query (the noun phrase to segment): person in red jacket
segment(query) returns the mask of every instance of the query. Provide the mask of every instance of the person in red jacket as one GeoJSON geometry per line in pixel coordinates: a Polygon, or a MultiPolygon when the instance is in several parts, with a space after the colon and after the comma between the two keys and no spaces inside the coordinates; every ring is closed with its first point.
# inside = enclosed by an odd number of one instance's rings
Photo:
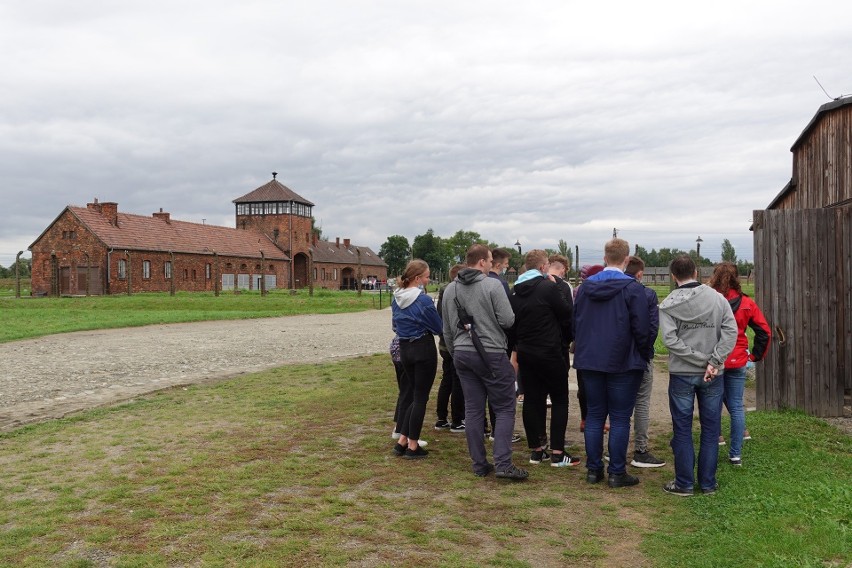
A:
{"type": "MultiPolygon", "coordinates": [[[[731,465],[742,466],[742,450],[745,430],[745,414],[743,400],[746,376],[746,367],[749,361],[761,361],[768,350],[771,337],[771,329],[757,304],[749,297],[742,292],[736,265],[730,262],[722,262],[716,266],[709,285],[724,296],[730,303],[738,328],[737,340],[734,349],[724,364],[724,402],[731,418],[729,456],[731,465]],[[754,331],[754,343],[750,351],[748,339],[745,332],[748,326],[754,331]]],[[[720,436],[720,445],[724,444],[724,438],[720,436]]]]}

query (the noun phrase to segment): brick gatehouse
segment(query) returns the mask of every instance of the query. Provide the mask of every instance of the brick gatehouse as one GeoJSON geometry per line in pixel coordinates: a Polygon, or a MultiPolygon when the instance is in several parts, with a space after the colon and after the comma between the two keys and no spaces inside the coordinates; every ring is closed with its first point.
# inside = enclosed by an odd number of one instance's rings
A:
{"type": "Polygon", "coordinates": [[[386,280],[388,267],[370,248],[351,244],[350,240],[320,241],[312,231],[312,203],[277,181],[273,172],[273,180],[234,201],[236,208],[236,229],[176,220],[162,210],[147,216],[119,212],[118,203],[93,201],[84,207],[67,206],[28,249],[32,252],[32,295],[92,295],[157,291],[204,291],[246,289],[302,288],[310,285],[330,289],[354,289],[359,281],[386,280]]]}

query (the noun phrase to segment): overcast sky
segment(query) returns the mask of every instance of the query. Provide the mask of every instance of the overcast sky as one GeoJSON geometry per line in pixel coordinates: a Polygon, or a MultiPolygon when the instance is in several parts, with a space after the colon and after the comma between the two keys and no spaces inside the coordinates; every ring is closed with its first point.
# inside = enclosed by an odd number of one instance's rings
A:
{"type": "Polygon", "coordinates": [[[462,228],[505,246],[520,241],[525,249],[555,247],[560,238],[580,247],[581,262],[597,261],[614,228],[633,245],[690,249],[701,235],[703,254],[717,260],[723,238],[730,238],[741,258],[752,258],[751,211],[765,208],[791,177],[791,146],[827,97],[814,80],[815,75],[831,96],[852,93],[850,3],[833,1],[677,2],[331,1],[193,1],[30,0],[0,3],[0,193],[4,210],[0,227],[0,265],[9,266],[68,204],[83,206],[94,198],[118,202],[120,211],[148,215],[162,208],[177,219],[234,227],[234,199],[278,176],[278,180],[315,204],[314,213],[327,238],[344,237],[377,250],[389,235],[402,234],[410,240],[430,228],[445,238],[462,228]]]}

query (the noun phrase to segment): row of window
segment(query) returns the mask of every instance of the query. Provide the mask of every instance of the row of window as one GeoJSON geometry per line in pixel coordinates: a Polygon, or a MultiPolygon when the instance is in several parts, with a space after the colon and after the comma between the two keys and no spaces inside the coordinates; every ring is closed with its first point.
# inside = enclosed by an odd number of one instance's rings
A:
{"type": "MultiPolygon", "coordinates": [[[[127,279],[128,261],[125,259],[118,259],[118,279],[127,279]]],[[[151,260],[142,260],[142,279],[151,279],[151,260]]],[[[172,264],[170,260],[163,263],[163,277],[168,280],[172,278],[172,264]]],[[[195,280],[197,277],[196,269],[183,268],[183,278],[195,280]]],[[[212,279],[212,264],[208,263],[205,266],[205,279],[212,279]]],[[[224,268],[226,272],[234,269],[233,263],[226,263],[224,268]]],[[[248,264],[242,263],[239,268],[242,271],[248,271],[248,264]]],[[[275,270],[274,265],[268,265],[267,271],[274,273],[275,270]]],[[[256,264],[254,268],[257,272],[262,271],[262,265],[256,264]]]]}
{"type": "MultiPolygon", "coordinates": [[[[331,280],[337,281],[338,277],[338,268],[330,269],[322,268],[320,273],[321,275],[321,280],[328,280],[327,276],[331,276],[331,280]]],[[[318,278],[318,271],[317,267],[314,267],[313,272],[313,278],[315,282],[318,278]]]]}
{"type": "MultiPolygon", "coordinates": [[[[118,279],[127,279],[127,273],[128,263],[126,259],[119,259],[118,264],[118,279]]],[[[142,260],[142,279],[151,279],[151,260],[142,260]]],[[[172,278],[172,264],[170,260],[163,263],[163,277],[168,280],[172,278]]],[[[192,280],[197,280],[197,274],[196,269],[192,269],[184,268],[183,273],[184,279],[190,279],[190,274],[192,280]]],[[[212,264],[205,264],[205,278],[209,280],[212,276],[212,264]]]]}
{"type": "Polygon", "coordinates": [[[311,217],[312,207],[306,204],[289,201],[287,202],[240,203],[236,205],[236,215],[254,215],[293,214],[305,217],[311,217]]]}

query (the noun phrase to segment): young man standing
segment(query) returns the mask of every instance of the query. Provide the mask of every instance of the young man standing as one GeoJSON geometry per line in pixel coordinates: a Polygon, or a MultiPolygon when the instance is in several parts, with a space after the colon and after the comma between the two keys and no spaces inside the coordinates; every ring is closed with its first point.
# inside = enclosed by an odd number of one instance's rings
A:
{"type": "Polygon", "coordinates": [[[675,479],[664,485],[665,492],[681,496],[688,496],[694,494],[695,476],[695,455],[692,434],[694,402],[697,398],[701,430],[697,469],[698,485],[704,494],[717,491],[718,440],[721,427],[721,415],[724,387],[724,362],[733,349],[737,338],[737,325],[728,301],[713,289],[697,281],[698,273],[694,262],[689,256],[683,255],[672,260],[670,271],[678,286],[660,305],[660,326],[663,341],[669,351],[669,401],[672,418],[673,434],[671,442],[675,465],[675,479]]]}
{"type": "MultiPolygon", "coordinates": [[[[652,343],[648,366],[644,371],[637,395],[634,413],[634,455],[630,464],[635,467],[644,468],[655,468],[664,466],[666,462],[655,457],[648,449],[648,430],[650,419],[650,401],[653,383],[653,361],[654,355],[652,343]]],[[[657,295],[655,291],[643,285],[648,304],[649,316],[651,325],[650,332],[651,337],[656,338],[659,326],[659,319],[657,295]]],[[[641,285],[645,264],[640,257],[630,256],[624,274],[634,277],[641,285]]]]}
{"type": "Polygon", "coordinates": [[[445,290],[442,303],[443,323],[443,335],[448,351],[452,355],[464,394],[465,404],[466,437],[475,475],[483,477],[495,470],[498,478],[525,480],[529,473],[512,464],[511,437],[515,419],[515,372],[506,354],[507,342],[505,330],[511,329],[515,319],[508,297],[499,282],[487,276],[492,263],[492,252],[484,245],[473,245],[466,254],[466,266],[445,290]],[[495,412],[493,453],[494,465],[488,462],[485,448],[484,429],[486,396],[495,412]],[[469,317],[462,319],[461,310],[469,317]]]}
{"type": "Polygon", "coordinates": [[[603,433],[606,416],[610,418],[608,484],[612,488],[636,485],[640,479],[626,472],[626,455],[630,432],[630,422],[643,372],[647,367],[653,343],[647,300],[642,285],[624,273],[630,246],[625,240],[616,238],[606,243],[604,257],[606,266],[603,271],[587,279],[579,286],[575,306],[575,346],[574,367],[583,372],[588,411],[584,432],[587,457],[587,483],[599,483],[603,478],[603,433]]]}
{"type": "Polygon", "coordinates": [[[546,400],[549,394],[552,402],[551,419],[551,443],[552,447],[551,466],[556,467],[572,467],[581,461],[565,452],[565,435],[568,419],[568,385],[567,346],[572,340],[572,307],[561,293],[556,283],[548,277],[549,261],[546,253],[542,250],[531,250],[525,257],[526,270],[516,283],[510,302],[515,313],[514,339],[519,368],[526,380],[526,396],[523,408],[523,419],[531,454],[530,463],[537,464],[548,456],[540,441],[545,433],[542,427],[546,422],[547,405],[546,400]]]}

